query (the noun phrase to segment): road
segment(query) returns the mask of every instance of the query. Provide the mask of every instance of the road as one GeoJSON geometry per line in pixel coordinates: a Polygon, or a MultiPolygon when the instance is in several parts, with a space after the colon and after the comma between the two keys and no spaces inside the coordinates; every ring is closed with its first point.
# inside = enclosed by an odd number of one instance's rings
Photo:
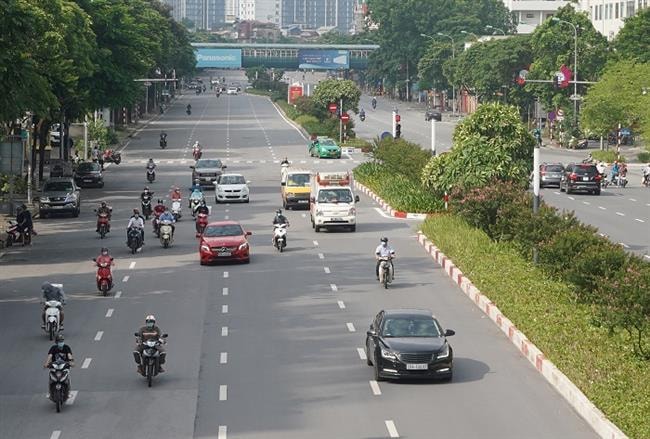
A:
{"type": "Polygon", "coordinates": [[[352,168],[359,157],[317,162],[306,155],[306,143],[297,130],[287,124],[266,98],[246,95],[215,97],[211,94],[182,96],[160,117],[144,128],[124,150],[122,165],[108,167],[104,189],[83,189],[82,215],[78,218],[54,218],[36,222],[40,233],[31,248],[13,249],[0,260],[0,325],[6,350],[0,368],[3,384],[0,390],[0,437],[8,439],[169,438],[299,439],[424,438],[435,436],[458,438],[595,438],[595,434],[501,333],[432,262],[414,238],[415,222],[384,217],[367,197],[361,198],[357,233],[314,233],[304,212],[287,211],[291,223],[287,252],[279,255],[270,245],[272,214],[280,206],[278,161],[284,156],[313,169],[352,168]],[[251,232],[252,260],[249,265],[200,266],[192,224],[187,212],[178,225],[173,247],[163,250],[147,226],[146,244],[141,254],[129,255],[125,243],[124,228],[131,209],[138,206],[138,195],[145,183],[144,161],[151,156],[159,163],[158,178],[151,186],[156,195],[165,196],[172,185],[189,186],[190,145],[197,139],[206,146],[204,157],[222,157],[232,172],[242,172],[251,182],[251,204],[213,206],[211,219],[235,219],[251,232]],[[415,307],[432,309],[444,326],[454,329],[455,373],[452,383],[389,382],[375,383],[361,353],[368,324],[380,308],[415,307]],[[72,374],[73,401],[58,415],[46,397],[47,372],[41,367],[50,344],[40,329],[39,287],[46,280],[63,283],[69,299],[66,309],[66,338],[78,360],[72,374]],[[152,389],[136,373],[132,355],[133,335],[147,314],[155,314],[163,331],[169,333],[167,372],[155,379],[152,389]],[[398,253],[395,284],[387,292],[374,282],[372,253],[381,235],[389,236],[398,253]],[[92,259],[105,244],[116,259],[114,294],[105,298],[96,294],[92,259]],[[95,234],[92,207],[102,199],[114,206],[113,230],[103,242],[95,234]],[[158,149],[158,133],[164,129],[168,134],[168,149],[158,149]],[[192,103],[192,116],[184,114],[185,104],[192,103]]]}

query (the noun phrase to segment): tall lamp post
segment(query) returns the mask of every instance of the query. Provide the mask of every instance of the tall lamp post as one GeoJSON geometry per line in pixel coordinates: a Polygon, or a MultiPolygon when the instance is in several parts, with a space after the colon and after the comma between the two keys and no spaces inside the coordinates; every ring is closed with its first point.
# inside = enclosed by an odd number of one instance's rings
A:
{"type": "Polygon", "coordinates": [[[479,37],[475,34],[474,33],[463,30],[461,30],[460,33],[465,35],[469,35],[473,37],[478,41],[479,39],[479,37]]]}
{"type": "Polygon", "coordinates": [[[574,93],[572,99],[574,103],[574,127],[577,127],[577,103],[578,99],[577,88],[578,66],[577,55],[577,41],[578,43],[577,34],[577,27],[572,23],[568,21],[560,19],[556,17],[552,17],[550,21],[557,23],[564,23],[569,25],[573,28],[574,32],[574,73],[573,71],[574,93]]]}
{"type": "Polygon", "coordinates": [[[504,30],[495,27],[490,25],[485,26],[486,29],[492,30],[495,32],[492,34],[497,34],[495,33],[499,32],[504,36],[506,35],[504,31],[504,30]]]}

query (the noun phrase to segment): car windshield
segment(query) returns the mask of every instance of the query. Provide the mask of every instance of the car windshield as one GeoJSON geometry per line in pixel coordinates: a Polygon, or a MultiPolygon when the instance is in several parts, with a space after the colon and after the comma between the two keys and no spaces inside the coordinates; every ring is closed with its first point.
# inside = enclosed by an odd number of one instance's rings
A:
{"type": "Polygon", "coordinates": [[[319,191],[318,198],[318,202],[323,203],[352,203],[352,195],[350,189],[325,189],[319,191]]]}
{"type": "Polygon", "coordinates": [[[435,321],[431,317],[427,318],[417,317],[397,317],[395,318],[387,318],[384,323],[381,333],[382,337],[440,337],[440,331],[435,321]]]}
{"type": "Polygon", "coordinates": [[[196,165],[196,168],[221,168],[222,164],[220,160],[199,160],[196,165]]]}
{"type": "Polygon", "coordinates": [[[43,192],[73,192],[73,186],[71,182],[63,181],[58,182],[48,182],[44,187],[43,192]]]}
{"type": "Polygon", "coordinates": [[[217,237],[236,236],[240,236],[244,234],[242,229],[240,225],[234,224],[229,225],[209,226],[204,230],[203,236],[208,237],[217,237]]]}
{"type": "Polygon", "coordinates": [[[333,140],[329,139],[325,139],[323,140],[319,140],[319,142],[321,146],[332,147],[337,147],[337,145],[333,140]]]}
{"type": "Polygon", "coordinates": [[[245,184],[246,182],[243,176],[231,175],[225,175],[227,176],[222,176],[219,181],[219,184],[229,185],[234,184],[245,184]]]}
{"type": "Polygon", "coordinates": [[[546,168],[546,172],[563,172],[563,168],[562,165],[547,165],[546,168]]]}
{"type": "Polygon", "coordinates": [[[288,177],[287,186],[292,187],[308,187],[310,184],[310,174],[293,174],[288,177]]]}
{"type": "Polygon", "coordinates": [[[82,163],[78,165],[77,171],[80,172],[84,172],[99,171],[101,166],[97,163],[91,162],[85,162],[87,163],[82,163]]]}
{"type": "Polygon", "coordinates": [[[576,175],[587,176],[594,176],[598,174],[597,168],[594,166],[576,166],[573,171],[576,175]]]}

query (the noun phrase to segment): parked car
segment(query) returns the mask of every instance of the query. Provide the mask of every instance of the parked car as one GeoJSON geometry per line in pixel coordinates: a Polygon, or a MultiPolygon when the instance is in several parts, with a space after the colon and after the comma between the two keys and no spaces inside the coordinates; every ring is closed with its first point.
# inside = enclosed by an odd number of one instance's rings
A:
{"type": "Polygon", "coordinates": [[[50,142],[49,140],[51,146],[56,147],[60,146],[60,124],[58,123],[53,123],[50,127],[50,133],[49,131],[50,140],[50,142]]]}
{"type": "Polygon", "coordinates": [[[218,261],[236,261],[246,263],[250,262],[250,247],[247,239],[251,232],[244,231],[240,224],[234,221],[221,221],[208,224],[201,235],[199,248],[200,264],[203,265],[218,261]]]}
{"type": "Polygon", "coordinates": [[[74,175],[74,180],[79,187],[89,187],[87,186],[103,187],[104,185],[103,177],[101,167],[97,162],[83,162],[78,165],[74,175]]]}
{"type": "Polygon", "coordinates": [[[227,89],[227,94],[230,95],[237,95],[238,93],[238,88],[235,86],[229,86],[227,89]]]}
{"type": "Polygon", "coordinates": [[[200,186],[214,188],[214,182],[223,174],[223,170],[227,168],[219,159],[198,159],[195,164],[190,166],[192,170],[192,182],[193,184],[198,178],[200,186]]]}
{"type": "Polygon", "coordinates": [[[540,188],[551,186],[555,186],[560,187],[560,183],[564,172],[564,167],[561,163],[557,163],[549,164],[545,163],[540,166],[540,188]]]}
{"type": "Polygon", "coordinates": [[[444,330],[438,321],[429,310],[415,309],[394,309],[380,311],[373,320],[367,332],[365,346],[368,366],[373,366],[375,380],[406,378],[451,379],[453,372],[453,350],[446,338],[455,334],[454,330],[444,330]]]}
{"type": "Polygon", "coordinates": [[[43,218],[52,213],[69,213],[76,217],[79,215],[81,202],[80,191],[75,183],[73,178],[67,177],[61,177],[57,178],[51,178],[45,181],[42,190],[37,198],[39,215],[43,218]]]}
{"type": "Polygon", "coordinates": [[[309,144],[308,151],[311,157],[328,158],[341,158],[341,149],[339,145],[332,139],[328,137],[321,137],[319,136],[309,144]]]}
{"type": "Polygon", "coordinates": [[[427,109],[425,113],[425,121],[429,121],[433,119],[437,121],[441,121],[442,117],[442,115],[440,111],[432,109],[427,109]]]}
{"type": "Polygon", "coordinates": [[[244,177],[240,174],[222,174],[215,183],[215,199],[216,203],[240,201],[245,203],[249,203],[249,189],[248,185],[250,182],[246,181],[244,177]]]}
{"type": "Polygon", "coordinates": [[[597,169],[596,165],[592,164],[575,164],[573,163],[566,166],[559,187],[561,191],[566,191],[567,194],[580,191],[589,192],[596,195],[600,195],[601,191],[601,180],[602,178],[597,169]]]}

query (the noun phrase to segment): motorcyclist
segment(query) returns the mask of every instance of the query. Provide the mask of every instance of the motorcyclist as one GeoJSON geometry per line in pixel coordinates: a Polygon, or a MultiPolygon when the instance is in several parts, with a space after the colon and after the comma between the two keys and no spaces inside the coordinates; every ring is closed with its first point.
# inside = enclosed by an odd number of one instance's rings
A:
{"type": "Polygon", "coordinates": [[[188,113],[191,112],[192,106],[191,108],[191,104],[188,104],[186,108],[186,110],[188,113]]]}
{"type": "MultiPolygon", "coordinates": [[[[42,296],[44,302],[51,301],[57,301],[61,304],[58,308],[60,313],[60,319],[59,326],[62,331],[63,329],[64,316],[63,307],[64,303],[65,305],[66,298],[65,294],[62,288],[51,284],[50,282],[44,282],[42,285],[42,296]]],[[[47,308],[46,304],[43,309],[42,316],[42,328],[45,329],[45,311],[47,308]]]]}
{"type": "Polygon", "coordinates": [[[190,189],[190,194],[196,190],[202,191],[201,184],[200,186],[200,181],[197,177],[193,182],[193,183],[190,189]]]}
{"type": "MultiPolygon", "coordinates": [[[[102,201],[100,205],[96,210],[97,216],[96,232],[99,232],[99,228],[100,224],[99,219],[101,215],[107,215],[109,222],[111,218],[112,208],[104,201],[102,201]]],[[[107,226],[108,230],[109,232],[110,230],[110,221],[107,226]]]]}
{"type": "Polygon", "coordinates": [[[284,165],[290,165],[290,163],[287,157],[286,157],[280,162],[281,166],[284,165]]]}
{"type": "MultiPolygon", "coordinates": [[[[279,225],[286,224],[287,228],[289,226],[289,222],[288,220],[283,214],[281,209],[278,209],[273,220],[273,225],[279,225]]],[[[274,232],[272,239],[272,244],[275,245],[275,234],[274,232]]],[[[286,242],[286,235],[285,237],[285,244],[286,242]]]]}
{"type": "Polygon", "coordinates": [[[141,200],[142,201],[151,199],[153,196],[154,192],[151,192],[148,186],[145,186],[140,196],[141,200]]]}
{"type": "Polygon", "coordinates": [[[198,158],[196,159],[200,158],[200,157],[202,153],[202,148],[199,142],[197,141],[195,141],[194,145],[193,143],[192,151],[193,157],[198,158]]]}
{"type": "Polygon", "coordinates": [[[200,203],[196,210],[196,214],[202,214],[209,215],[209,209],[207,205],[205,200],[203,198],[200,203]]]}
{"type": "Polygon", "coordinates": [[[44,368],[49,368],[52,362],[54,362],[60,359],[68,363],[70,367],[74,367],[74,361],[71,349],[69,345],[65,344],[63,334],[57,334],[54,345],[49,349],[46,360],[44,364],[44,368]]]}
{"type": "MultiPolygon", "coordinates": [[[[380,245],[376,247],[375,253],[375,257],[377,261],[376,264],[376,279],[379,280],[379,269],[381,262],[381,258],[389,257],[394,258],[395,256],[395,252],[393,248],[388,245],[388,237],[382,237],[380,245]]],[[[395,272],[392,260],[390,261],[393,271],[393,278],[395,272]]]]}
{"type": "Polygon", "coordinates": [[[98,266],[105,263],[111,266],[114,266],[115,264],[112,257],[110,256],[109,251],[106,247],[102,247],[100,251],[100,255],[99,256],[95,258],[95,261],[98,266]]]}
{"type": "MultiPolygon", "coordinates": [[[[156,325],[156,320],[154,315],[148,315],[145,319],[145,325],[141,327],[138,331],[135,350],[140,353],[139,357],[141,358],[143,353],[144,347],[143,342],[149,340],[162,340],[163,331],[156,325]]],[[[159,372],[164,372],[163,365],[165,362],[164,347],[162,341],[158,348],[160,355],[160,363],[159,372]]],[[[137,369],[139,374],[143,374],[142,365],[140,362],[137,369]]]]}
{"type": "Polygon", "coordinates": [[[139,229],[141,236],[141,241],[144,246],[144,219],[139,213],[139,209],[133,209],[133,215],[129,219],[127,227],[127,246],[128,244],[128,233],[131,228],[135,228],[139,229]]]}
{"type": "Polygon", "coordinates": [[[610,171],[610,183],[614,183],[614,181],[617,177],[618,176],[620,167],[618,162],[619,161],[615,160],[613,165],[610,171]]]}
{"type": "Polygon", "coordinates": [[[17,229],[22,236],[27,230],[34,235],[33,226],[33,222],[31,213],[25,204],[22,204],[17,211],[16,221],[17,225],[17,229]]]}
{"type": "Polygon", "coordinates": [[[167,206],[164,206],[164,210],[162,214],[158,217],[159,224],[165,222],[165,221],[170,222],[171,228],[172,226],[172,236],[174,235],[175,229],[175,225],[176,219],[167,206]]]}
{"type": "Polygon", "coordinates": [[[146,165],[146,169],[148,170],[150,169],[155,170],[156,166],[156,165],[154,162],[153,158],[149,158],[149,159],[146,165]]]}
{"type": "Polygon", "coordinates": [[[166,145],[166,143],[167,133],[163,131],[160,134],[160,146],[166,145]]]}
{"type": "Polygon", "coordinates": [[[182,197],[181,191],[180,190],[178,186],[175,186],[172,191],[170,197],[172,201],[180,201],[182,197]]]}
{"type": "Polygon", "coordinates": [[[362,107],[359,112],[359,116],[361,119],[365,119],[365,111],[362,107]]]}
{"type": "Polygon", "coordinates": [[[153,208],[154,214],[158,217],[159,217],[165,212],[166,208],[166,206],[164,204],[164,200],[158,198],[156,206],[153,208]]]}
{"type": "Polygon", "coordinates": [[[376,97],[373,96],[371,102],[372,108],[375,109],[376,109],[377,101],[376,97]]]}
{"type": "Polygon", "coordinates": [[[642,173],[642,184],[648,186],[646,185],[650,185],[650,163],[649,163],[643,168],[642,173]]]}
{"type": "Polygon", "coordinates": [[[192,200],[196,200],[203,201],[204,199],[204,195],[201,189],[200,185],[197,187],[193,187],[192,193],[191,194],[189,198],[189,206],[191,209],[192,205],[192,200]]]}

